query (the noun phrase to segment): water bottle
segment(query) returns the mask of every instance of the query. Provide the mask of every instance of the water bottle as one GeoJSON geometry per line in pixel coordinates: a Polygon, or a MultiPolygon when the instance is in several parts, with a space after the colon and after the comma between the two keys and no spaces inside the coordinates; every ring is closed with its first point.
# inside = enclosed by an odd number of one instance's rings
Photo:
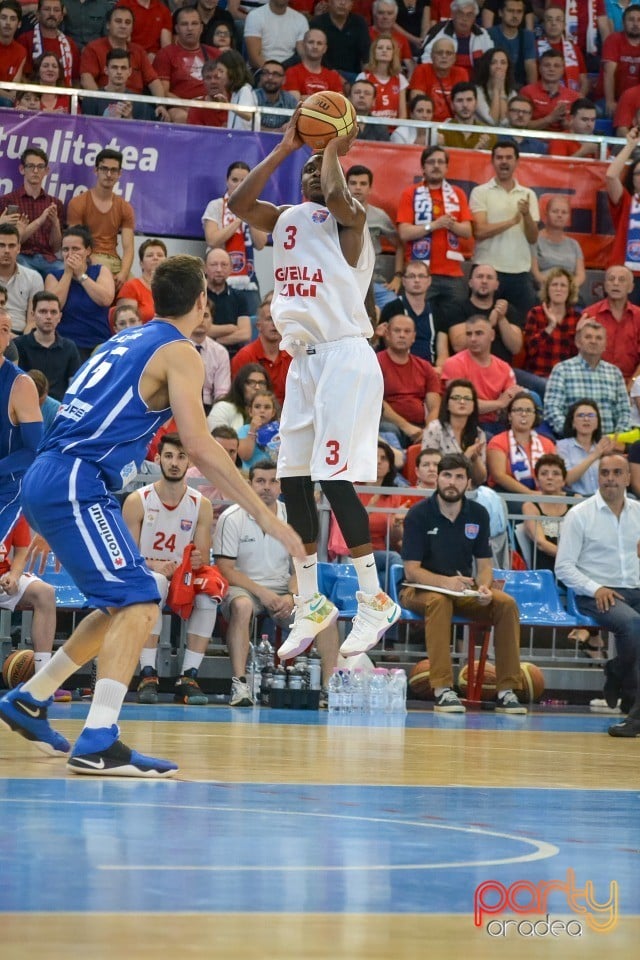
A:
{"type": "Polygon", "coordinates": [[[284,668],[280,665],[275,671],[273,675],[271,689],[276,690],[282,690],[286,688],[286,674],[284,668]]]}
{"type": "Polygon", "coordinates": [[[365,677],[362,669],[356,668],[351,674],[351,688],[352,710],[353,714],[362,714],[365,709],[365,677]]]}
{"type": "Polygon", "coordinates": [[[328,684],[328,712],[336,714],[341,713],[342,703],[342,678],[341,673],[337,667],[333,671],[328,684]]]}
{"type": "Polygon", "coordinates": [[[342,673],[342,714],[352,714],[352,709],[353,697],[351,683],[351,675],[349,670],[344,670],[342,673]]]}
{"type": "Polygon", "coordinates": [[[261,674],[262,667],[259,654],[256,647],[250,643],[249,648],[249,654],[247,664],[247,684],[253,700],[256,704],[260,702],[261,674]]]}
{"type": "Polygon", "coordinates": [[[314,651],[308,661],[309,683],[309,688],[312,690],[320,690],[322,673],[321,668],[321,659],[314,651]]]}
{"type": "Polygon", "coordinates": [[[295,666],[295,672],[301,676],[302,680],[301,689],[309,689],[309,679],[308,658],[305,656],[299,656],[296,661],[295,666]]]}
{"type": "Polygon", "coordinates": [[[270,694],[274,671],[272,666],[268,663],[267,664],[262,671],[261,678],[260,693],[259,702],[265,706],[270,706],[270,694]]]}
{"type": "Polygon", "coordinates": [[[391,714],[401,714],[406,712],[407,676],[404,670],[396,668],[390,671],[389,678],[389,704],[388,709],[391,714]]]}
{"type": "Polygon", "coordinates": [[[386,676],[387,672],[384,668],[377,668],[372,671],[369,686],[369,712],[372,714],[381,714],[385,712],[387,704],[387,680],[386,676]]]}
{"type": "Polygon", "coordinates": [[[269,640],[268,634],[262,634],[260,643],[258,646],[258,651],[262,660],[261,669],[268,665],[273,669],[275,663],[274,654],[274,650],[269,640]]]}

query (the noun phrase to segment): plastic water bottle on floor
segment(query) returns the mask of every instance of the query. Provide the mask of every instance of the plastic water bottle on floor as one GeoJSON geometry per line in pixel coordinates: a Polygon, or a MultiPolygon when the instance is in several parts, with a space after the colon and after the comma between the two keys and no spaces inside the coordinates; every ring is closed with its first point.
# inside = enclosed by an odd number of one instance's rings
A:
{"type": "Polygon", "coordinates": [[[372,714],[381,714],[386,711],[387,703],[387,671],[383,668],[377,668],[372,671],[369,684],[369,712],[372,714]]]}
{"type": "Polygon", "coordinates": [[[390,671],[389,675],[388,688],[389,699],[388,710],[391,714],[401,714],[406,712],[407,678],[405,670],[396,668],[390,671]]]}
{"type": "Polygon", "coordinates": [[[337,714],[342,712],[342,677],[341,672],[337,667],[333,671],[328,684],[328,709],[329,713],[337,714]]]}
{"type": "Polygon", "coordinates": [[[320,690],[322,685],[321,679],[322,681],[321,659],[314,649],[308,661],[309,685],[310,690],[320,690]]]}
{"type": "Polygon", "coordinates": [[[349,670],[344,670],[342,673],[342,714],[351,714],[353,709],[352,703],[353,701],[352,694],[351,675],[349,670]]]}
{"type": "Polygon", "coordinates": [[[366,704],[365,698],[366,694],[365,685],[365,676],[363,670],[358,668],[351,672],[351,689],[352,711],[355,714],[363,714],[366,704]]]}

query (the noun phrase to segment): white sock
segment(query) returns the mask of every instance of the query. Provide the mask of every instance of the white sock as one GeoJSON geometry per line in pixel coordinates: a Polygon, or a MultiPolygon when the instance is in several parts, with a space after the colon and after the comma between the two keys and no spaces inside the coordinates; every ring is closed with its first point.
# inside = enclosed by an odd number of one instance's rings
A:
{"type": "Polygon", "coordinates": [[[509,693],[513,692],[511,688],[503,690],[497,692],[498,699],[503,699],[506,694],[509,693]]]}
{"type": "Polygon", "coordinates": [[[155,669],[156,665],[157,648],[143,648],[140,655],[140,665],[141,669],[148,667],[155,669]]]}
{"type": "Polygon", "coordinates": [[[450,689],[449,687],[446,687],[442,688],[434,688],[434,694],[436,698],[439,698],[444,691],[450,689]]]}
{"type": "Polygon", "coordinates": [[[128,689],[127,685],[111,679],[99,679],[96,684],[92,702],[85,724],[85,728],[108,728],[117,722],[124,699],[128,689]]]}
{"type": "Polygon", "coordinates": [[[34,652],[34,663],[35,673],[37,673],[47,665],[50,661],[52,657],[52,652],[34,652]]]}
{"type": "Polygon", "coordinates": [[[204,657],[204,654],[192,651],[188,649],[185,652],[182,668],[182,674],[185,674],[189,670],[193,669],[198,670],[204,657]]]}
{"type": "Polygon", "coordinates": [[[317,561],[317,553],[307,556],[303,559],[295,558],[293,560],[298,586],[298,595],[305,599],[311,597],[318,592],[317,561]]]}
{"type": "Polygon", "coordinates": [[[375,595],[380,591],[380,587],[377,570],[373,553],[361,557],[353,558],[353,563],[357,574],[360,590],[366,594],[375,595]]]}
{"type": "Polygon", "coordinates": [[[79,669],[80,665],[75,663],[68,657],[63,648],[60,648],[45,666],[41,668],[24,686],[25,691],[37,700],[42,701],[47,699],[53,695],[55,691],[61,687],[65,680],[79,669]]]}

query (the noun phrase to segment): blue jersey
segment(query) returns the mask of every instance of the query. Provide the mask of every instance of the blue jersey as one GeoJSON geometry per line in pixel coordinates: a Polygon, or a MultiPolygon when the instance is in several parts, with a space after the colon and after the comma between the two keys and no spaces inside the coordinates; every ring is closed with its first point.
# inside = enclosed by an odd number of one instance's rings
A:
{"type": "MultiPolygon", "coordinates": [[[[23,371],[11,362],[5,359],[0,366],[0,460],[24,448],[19,425],[11,424],[9,413],[9,408],[11,391],[16,380],[20,376],[25,375],[23,371]]],[[[18,475],[2,475],[3,483],[16,480],[18,475]]],[[[19,471],[20,476],[26,471],[26,467],[19,471]]]]}
{"type": "Polygon", "coordinates": [[[80,369],[68,387],[57,415],[38,452],[51,451],[61,453],[95,465],[101,472],[109,490],[119,490],[134,478],[151,439],[158,429],[170,416],[170,408],[158,411],[150,410],[140,395],[140,381],[148,363],[160,348],[170,343],[187,339],[174,325],[160,320],[155,320],[143,326],[121,332],[102,345],[80,369]]]}

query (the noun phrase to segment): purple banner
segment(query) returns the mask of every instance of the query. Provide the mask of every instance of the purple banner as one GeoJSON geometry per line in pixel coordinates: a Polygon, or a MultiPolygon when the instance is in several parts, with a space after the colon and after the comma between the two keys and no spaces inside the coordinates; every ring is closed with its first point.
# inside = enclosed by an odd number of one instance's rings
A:
{"type": "MultiPolygon", "coordinates": [[[[22,178],[18,169],[20,155],[28,145],[44,148],[49,157],[51,171],[44,183],[45,191],[67,204],[69,199],[95,184],[95,156],[105,146],[123,152],[123,172],[116,191],[134,206],[137,232],[145,235],[199,238],[203,236],[201,217],[209,201],[222,196],[226,188],[226,169],[233,161],[242,160],[252,168],[271,151],[279,134],[230,131],[211,128],[43,113],[32,115],[0,107],[0,197],[22,185],[22,178]]],[[[262,197],[278,205],[300,202],[300,171],[310,152],[303,148],[288,158],[271,179],[262,197]]]]}

